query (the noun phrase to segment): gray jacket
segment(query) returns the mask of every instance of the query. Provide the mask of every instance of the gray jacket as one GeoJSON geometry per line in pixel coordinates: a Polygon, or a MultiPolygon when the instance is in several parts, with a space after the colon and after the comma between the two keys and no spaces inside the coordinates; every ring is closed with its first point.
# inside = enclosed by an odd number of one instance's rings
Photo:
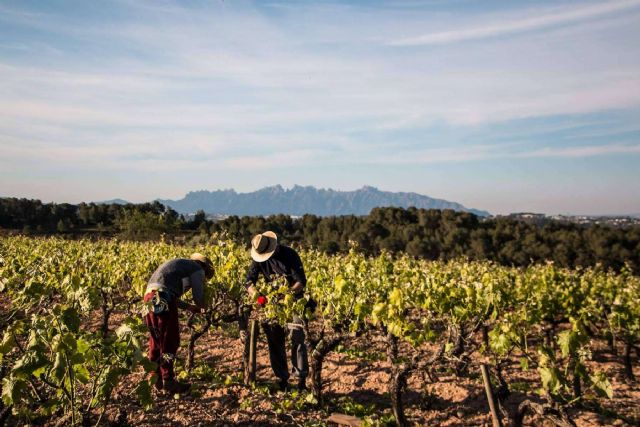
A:
{"type": "Polygon", "coordinates": [[[189,305],[180,300],[181,296],[191,288],[194,302],[198,307],[205,308],[204,295],[205,273],[202,267],[194,260],[180,258],[167,261],[157,268],[149,280],[145,293],[151,292],[152,290],[157,289],[168,293],[171,299],[177,301],[178,307],[185,308],[189,305]]]}

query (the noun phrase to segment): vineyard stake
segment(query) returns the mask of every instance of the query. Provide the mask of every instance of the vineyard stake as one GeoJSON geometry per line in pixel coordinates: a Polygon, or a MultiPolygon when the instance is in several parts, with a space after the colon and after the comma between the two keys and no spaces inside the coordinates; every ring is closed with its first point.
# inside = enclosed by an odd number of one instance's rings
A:
{"type": "Polygon", "coordinates": [[[250,349],[249,328],[248,323],[249,325],[248,317],[244,314],[240,314],[238,321],[240,336],[242,347],[242,358],[243,378],[243,382],[246,386],[250,385],[249,378],[249,355],[250,349]]]}
{"type": "Polygon", "coordinates": [[[258,332],[258,320],[251,320],[250,324],[249,349],[249,368],[248,377],[249,383],[255,383],[256,379],[256,352],[258,332]]]}
{"type": "Polygon", "coordinates": [[[495,400],[493,392],[487,367],[484,363],[480,365],[484,385],[491,414],[493,427],[502,427],[501,419],[498,415],[496,408],[495,400]]]}

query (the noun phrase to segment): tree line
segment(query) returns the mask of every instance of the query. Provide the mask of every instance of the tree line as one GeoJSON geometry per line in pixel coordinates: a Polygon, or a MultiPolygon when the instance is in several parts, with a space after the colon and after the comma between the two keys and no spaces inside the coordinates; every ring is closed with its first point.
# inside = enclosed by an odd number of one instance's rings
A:
{"type": "Polygon", "coordinates": [[[138,204],[115,204],[81,203],[77,205],[62,203],[43,203],[39,200],[11,198],[0,198],[0,228],[19,230],[25,234],[79,234],[96,233],[106,235],[112,235],[116,234],[121,237],[133,239],[154,239],[166,233],[174,233],[189,227],[188,222],[174,210],[165,206],[158,202],[138,204]]]}
{"type": "Polygon", "coordinates": [[[232,216],[216,221],[208,219],[202,210],[187,218],[158,202],[128,205],[83,203],[77,205],[46,203],[35,200],[5,198],[0,200],[0,228],[19,230],[27,234],[86,234],[97,233],[138,240],[155,239],[168,235],[183,235],[202,240],[215,233],[222,234],[246,244],[254,234],[267,230],[274,230],[283,242],[301,247],[313,247],[329,253],[346,252],[354,241],[365,254],[375,255],[384,250],[394,253],[404,252],[419,258],[447,260],[462,257],[474,260],[488,259],[504,265],[524,266],[534,263],[552,261],[558,265],[572,268],[600,264],[604,267],[619,270],[626,264],[637,273],[640,269],[640,226],[621,228],[599,225],[582,225],[551,220],[541,225],[505,217],[484,219],[469,213],[444,210],[407,209],[388,207],[374,209],[366,216],[336,216],[322,217],[308,214],[296,219],[286,215],[275,215],[266,217],[232,216]]]}
{"type": "Polygon", "coordinates": [[[211,224],[210,231],[226,233],[232,238],[248,242],[252,235],[266,229],[274,230],[284,241],[306,247],[315,247],[329,253],[346,252],[351,242],[355,242],[367,254],[375,255],[384,250],[394,253],[405,252],[415,257],[446,260],[464,257],[474,260],[488,259],[504,265],[522,266],[549,261],[565,267],[593,266],[599,264],[619,271],[626,263],[637,273],[640,266],[640,227],[617,228],[598,225],[583,225],[554,221],[539,225],[504,217],[483,219],[472,214],[450,210],[433,210],[385,207],[373,209],[368,216],[350,216],[322,217],[307,215],[297,219],[282,215],[267,217],[241,217],[233,216],[211,224]]]}

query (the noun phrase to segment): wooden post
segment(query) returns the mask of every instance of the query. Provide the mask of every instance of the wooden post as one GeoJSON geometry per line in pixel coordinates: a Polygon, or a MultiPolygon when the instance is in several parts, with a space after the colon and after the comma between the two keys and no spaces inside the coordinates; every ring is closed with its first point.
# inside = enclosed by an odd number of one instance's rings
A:
{"type": "Polygon", "coordinates": [[[487,367],[484,363],[480,366],[484,384],[487,397],[492,418],[493,427],[502,427],[502,423],[497,411],[496,404],[493,392],[487,367]]]}
{"type": "Polygon", "coordinates": [[[631,380],[635,379],[633,371],[632,357],[632,353],[633,343],[628,337],[626,342],[625,340],[624,353],[624,358],[625,374],[627,379],[631,380]]]}
{"type": "Polygon", "coordinates": [[[257,368],[256,359],[256,353],[257,341],[259,329],[258,327],[259,325],[257,320],[251,320],[250,325],[249,348],[248,375],[248,382],[252,384],[256,382],[256,372],[257,368]]]}
{"type": "Polygon", "coordinates": [[[248,319],[242,314],[239,319],[239,325],[240,337],[243,353],[242,351],[242,355],[243,381],[245,385],[249,385],[249,362],[250,344],[248,323],[248,319]]]}

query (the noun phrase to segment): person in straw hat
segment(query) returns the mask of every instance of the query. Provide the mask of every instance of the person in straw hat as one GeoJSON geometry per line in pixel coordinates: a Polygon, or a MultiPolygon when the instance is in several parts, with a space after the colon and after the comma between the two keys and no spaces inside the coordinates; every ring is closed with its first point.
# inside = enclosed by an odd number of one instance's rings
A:
{"type": "MultiPolygon", "coordinates": [[[[278,243],[277,235],[270,230],[252,237],[250,254],[253,260],[249,269],[246,280],[246,288],[252,298],[257,298],[258,302],[264,303],[264,297],[257,296],[257,291],[254,287],[261,273],[267,282],[272,282],[278,277],[284,276],[292,293],[297,297],[302,297],[306,281],[305,273],[300,257],[294,249],[278,243]]],[[[281,390],[287,390],[289,386],[289,375],[285,346],[286,334],[284,327],[278,324],[263,323],[262,327],[267,338],[271,367],[278,380],[278,384],[281,390]]],[[[308,358],[304,332],[301,327],[291,327],[291,353],[292,371],[297,380],[299,390],[305,389],[306,377],[308,373],[308,358]]],[[[292,325],[302,325],[302,319],[294,315],[292,325]]]]}
{"type": "Polygon", "coordinates": [[[190,389],[190,385],[175,380],[173,368],[173,362],[180,343],[178,315],[178,308],[186,309],[194,313],[203,312],[206,308],[204,293],[205,281],[211,278],[214,273],[213,264],[209,258],[199,253],[193,253],[189,259],[182,258],[169,260],[158,267],[149,280],[144,297],[144,301],[149,309],[145,319],[146,324],[149,330],[148,355],[149,360],[157,363],[158,367],[154,375],[156,379],[155,384],[156,388],[171,393],[184,393],[190,389]],[[188,304],[179,298],[191,288],[194,304],[188,304]]]}

